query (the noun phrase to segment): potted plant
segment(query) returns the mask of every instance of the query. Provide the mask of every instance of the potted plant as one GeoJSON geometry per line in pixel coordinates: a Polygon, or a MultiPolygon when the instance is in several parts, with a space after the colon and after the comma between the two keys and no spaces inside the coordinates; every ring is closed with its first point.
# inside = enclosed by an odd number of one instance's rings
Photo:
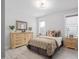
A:
{"type": "Polygon", "coordinates": [[[10,31],[14,31],[15,27],[16,26],[12,25],[8,27],[12,30],[10,31]]]}
{"type": "Polygon", "coordinates": [[[28,31],[32,31],[32,27],[27,28],[30,30],[28,31]]]}

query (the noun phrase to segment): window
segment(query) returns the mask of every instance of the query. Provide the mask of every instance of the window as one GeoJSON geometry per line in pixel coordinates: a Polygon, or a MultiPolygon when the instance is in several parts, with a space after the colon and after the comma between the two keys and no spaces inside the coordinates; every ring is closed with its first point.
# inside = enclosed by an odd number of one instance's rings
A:
{"type": "Polygon", "coordinates": [[[41,21],[39,24],[40,28],[46,27],[45,26],[45,21],[41,21]]]}
{"type": "Polygon", "coordinates": [[[41,35],[45,35],[46,33],[46,25],[45,21],[39,21],[39,32],[41,35]]]}
{"type": "Polygon", "coordinates": [[[73,35],[74,36],[78,36],[78,16],[74,15],[76,16],[70,16],[66,17],[65,22],[65,36],[73,35]]]}

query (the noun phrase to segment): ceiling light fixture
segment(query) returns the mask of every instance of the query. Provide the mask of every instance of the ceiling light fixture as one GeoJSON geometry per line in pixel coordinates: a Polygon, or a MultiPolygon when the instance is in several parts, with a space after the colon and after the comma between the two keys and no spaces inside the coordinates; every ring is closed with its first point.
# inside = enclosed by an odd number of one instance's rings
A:
{"type": "Polygon", "coordinates": [[[36,1],[35,5],[40,8],[44,8],[43,9],[48,7],[49,3],[48,4],[48,0],[36,0],[36,1]]]}
{"type": "Polygon", "coordinates": [[[44,0],[42,1],[40,1],[40,6],[41,8],[45,8],[46,6],[46,2],[48,1],[44,0]]]}

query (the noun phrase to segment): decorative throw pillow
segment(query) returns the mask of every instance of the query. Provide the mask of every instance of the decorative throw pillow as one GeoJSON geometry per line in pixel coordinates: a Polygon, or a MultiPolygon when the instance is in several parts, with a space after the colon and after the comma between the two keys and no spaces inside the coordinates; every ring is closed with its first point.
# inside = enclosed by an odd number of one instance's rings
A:
{"type": "Polygon", "coordinates": [[[61,33],[60,31],[48,31],[47,36],[54,37],[60,37],[61,33]]]}

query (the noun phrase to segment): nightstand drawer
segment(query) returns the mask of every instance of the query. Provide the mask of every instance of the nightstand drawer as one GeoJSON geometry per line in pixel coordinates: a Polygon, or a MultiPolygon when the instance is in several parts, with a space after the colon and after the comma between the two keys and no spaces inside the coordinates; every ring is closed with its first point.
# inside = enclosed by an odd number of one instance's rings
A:
{"type": "Polygon", "coordinates": [[[76,49],[74,48],[77,48],[77,42],[78,44],[77,39],[77,38],[70,39],[68,38],[69,39],[65,38],[64,41],[64,47],[72,48],[76,49]]]}

